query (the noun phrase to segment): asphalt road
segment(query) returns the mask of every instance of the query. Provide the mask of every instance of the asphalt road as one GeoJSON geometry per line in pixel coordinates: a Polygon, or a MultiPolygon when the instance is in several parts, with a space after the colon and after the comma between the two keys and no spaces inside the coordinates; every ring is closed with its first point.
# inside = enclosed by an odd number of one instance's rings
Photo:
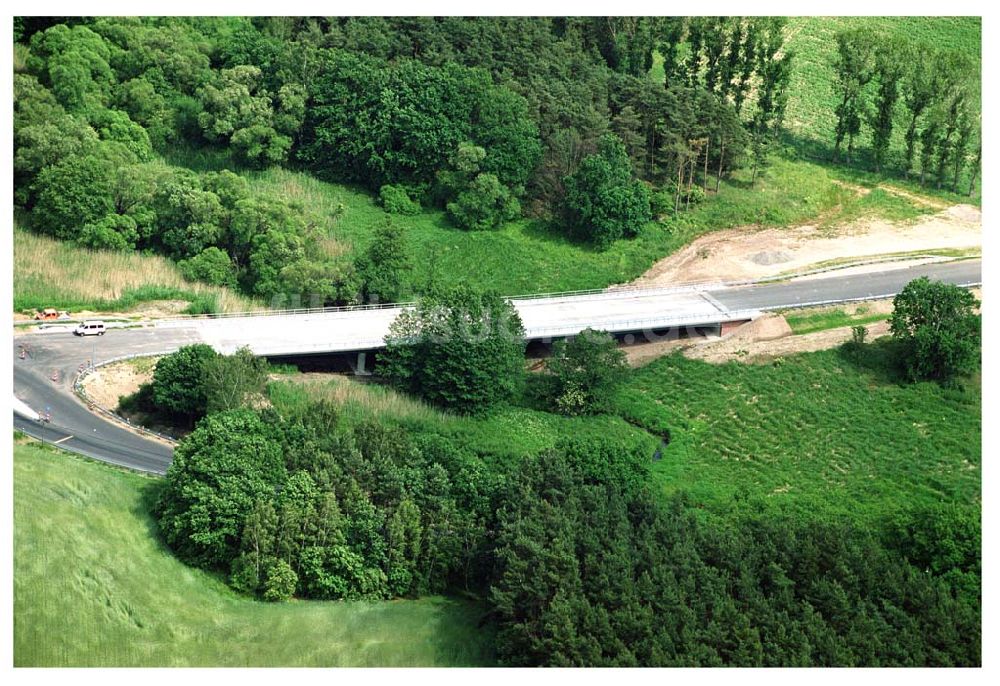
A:
{"type": "MultiPolygon", "coordinates": [[[[193,342],[208,342],[222,349],[234,348],[237,343],[253,345],[257,339],[299,342],[302,336],[301,325],[316,327],[326,317],[333,323],[337,345],[368,347],[393,310],[379,310],[380,316],[362,320],[344,312],[334,315],[310,315],[302,322],[288,316],[256,317],[251,320],[195,320],[137,329],[111,329],[102,337],[77,338],[66,330],[15,336],[13,348],[14,394],[35,411],[51,413],[51,422],[45,425],[14,414],[15,427],[35,437],[97,459],[147,472],[164,474],[172,458],[172,446],[144,436],[89,411],[74,395],[72,385],[82,366],[92,359],[98,363],[126,355],[166,353],[193,342]],[[220,339],[217,321],[228,327],[225,339],[220,339]],[[24,360],[20,356],[21,344],[28,347],[24,360]]],[[[517,301],[535,327],[567,326],[578,331],[590,325],[621,321],[621,317],[645,317],[650,311],[668,319],[678,311],[688,318],[705,316],[720,321],[737,311],[782,309],[810,303],[844,301],[893,295],[912,279],[925,276],[964,286],[981,282],[981,261],[971,260],[852,275],[725,288],[683,289],[592,296],[543,298],[536,301],[517,301]]]]}
{"type": "Polygon", "coordinates": [[[981,260],[964,260],[955,262],[922,265],[849,276],[834,276],[708,291],[712,296],[730,309],[747,309],[774,310],[827,301],[846,301],[856,299],[872,299],[882,296],[893,297],[911,280],[924,276],[958,285],[977,284],[981,282],[981,260]]]}
{"type": "Polygon", "coordinates": [[[173,450],[169,444],[148,438],[114,422],[108,421],[88,410],[73,393],[72,385],[82,365],[92,358],[98,362],[129,354],[166,352],[199,340],[193,332],[179,329],[164,330],[149,329],[145,330],[110,330],[105,336],[80,338],[64,332],[17,336],[13,346],[13,383],[15,395],[37,412],[51,414],[51,421],[46,425],[14,414],[14,427],[32,436],[63,447],[93,458],[143,471],[162,474],[171,463],[173,450]],[[21,344],[28,346],[24,360],[19,357],[21,344]]]}

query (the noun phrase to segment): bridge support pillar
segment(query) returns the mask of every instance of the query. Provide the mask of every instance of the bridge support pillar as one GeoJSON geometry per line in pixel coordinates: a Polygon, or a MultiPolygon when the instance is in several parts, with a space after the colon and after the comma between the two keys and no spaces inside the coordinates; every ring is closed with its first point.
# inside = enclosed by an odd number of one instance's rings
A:
{"type": "Polygon", "coordinates": [[[366,364],[367,352],[362,351],[358,353],[357,358],[357,362],[355,368],[355,375],[370,375],[370,372],[366,370],[366,364]]]}

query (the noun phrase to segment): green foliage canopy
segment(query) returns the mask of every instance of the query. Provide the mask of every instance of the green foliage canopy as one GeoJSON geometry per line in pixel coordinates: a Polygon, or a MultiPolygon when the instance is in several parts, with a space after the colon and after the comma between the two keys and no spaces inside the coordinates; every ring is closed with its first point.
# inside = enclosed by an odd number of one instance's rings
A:
{"type": "Polygon", "coordinates": [[[981,318],[973,312],[979,303],[971,292],[960,287],[922,277],[910,282],[894,299],[893,313],[890,319],[890,329],[895,339],[902,344],[907,372],[914,379],[947,380],[957,375],[970,373],[978,367],[981,335],[981,318]]]}
{"type": "Polygon", "coordinates": [[[280,445],[269,436],[265,426],[251,410],[236,410],[208,416],[177,449],[168,471],[167,484],[157,504],[159,523],[165,539],[185,561],[204,566],[227,566],[237,555],[244,520],[257,500],[270,497],[286,476],[280,445]]]}
{"type": "Polygon", "coordinates": [[[598,153],[584,159],[578,170],[565,179],[565,225],[571,233],[592,242],[600,248],[606,248],[619,239],[636,235],[651,217],[649,190],[643,183],[632,179],[632,168],[625,147],[618,138],[610,134],[602,138],[598,153]]]}
{"type": "Polygon", "coordinates": [[[171,414],[185,418],[190,422],[204,414],[207,407],[207,398],[204,386],[204,377],[207,365],[218,356],[212,347],[205,344],[192,344],[181,348],[177,351],[158,360],[151,384],[152,400],[158,408],[171,414]]]}
{"type": "Polygon", "coordinates": [[[615,390],[624,380],[628,369],[624,353],[618,349],[616,340],[605,332],[588,328],[576,336],[556,343],[553,348],[553,354],[546,364],[546,370],[554,379],[553,402],[558,411],[571,415],[600,413],[608,409],[615,390]]]}
{"type": "Polygon", "coordinates": [[[421,299],[415,308],[403,310],[391,326],[385,349],[378,357],[379,371],[397,387],[441,406],[464,413],[481,413],[513,398],[520,388],[523,380],[525,342],[523,325],[513,304],[494,293],[479,294],[466,287],[458,287],[450,290],[438,291],[421,299]]]}

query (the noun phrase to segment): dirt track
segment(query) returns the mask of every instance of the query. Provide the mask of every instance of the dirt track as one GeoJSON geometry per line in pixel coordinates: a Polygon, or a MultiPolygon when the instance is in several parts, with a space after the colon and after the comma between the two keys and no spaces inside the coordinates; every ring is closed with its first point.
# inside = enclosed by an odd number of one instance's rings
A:
{"type": "Polygon", "coordinates": [[[956,205],[910,223],[894,223],[883,220],[861,220],[833,229],[822,229],[815,224],[787,228],[765,229],[749,227],[713,232],[696,240],[676,253],[658,262],[631,285],[647,287],[666,286],[681,283],[722,281],[762,278],[803,270],[820,263],[902,253],[914,253],[925,250],[957,249],[964,250],[982,248],[981,211],[972,205],[956,205]]]}

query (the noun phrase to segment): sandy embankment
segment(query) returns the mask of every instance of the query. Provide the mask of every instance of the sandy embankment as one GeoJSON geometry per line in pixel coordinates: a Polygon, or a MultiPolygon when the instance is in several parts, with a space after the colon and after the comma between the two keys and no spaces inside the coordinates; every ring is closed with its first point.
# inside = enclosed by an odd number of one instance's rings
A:
{"type": "MultiPolygon", "coordinates": [[[[864,219],[833,229],[823,229],[814,224],[786,228],[764,229],[746,227],[714,232],[698,239],[676,253],[658,262],[629,286],[657,287],[687,283],[756,279],[807,270],[817,265],[834,261],[858,261],[879,256],[935,250],[974,250],[982,247],[980,208],[965,204],[953,206],[910,223],[895,223],[883,220],[864,219]]],[[[874,268],[885,269],[891,266],[884,264],[874,268]]]]}

